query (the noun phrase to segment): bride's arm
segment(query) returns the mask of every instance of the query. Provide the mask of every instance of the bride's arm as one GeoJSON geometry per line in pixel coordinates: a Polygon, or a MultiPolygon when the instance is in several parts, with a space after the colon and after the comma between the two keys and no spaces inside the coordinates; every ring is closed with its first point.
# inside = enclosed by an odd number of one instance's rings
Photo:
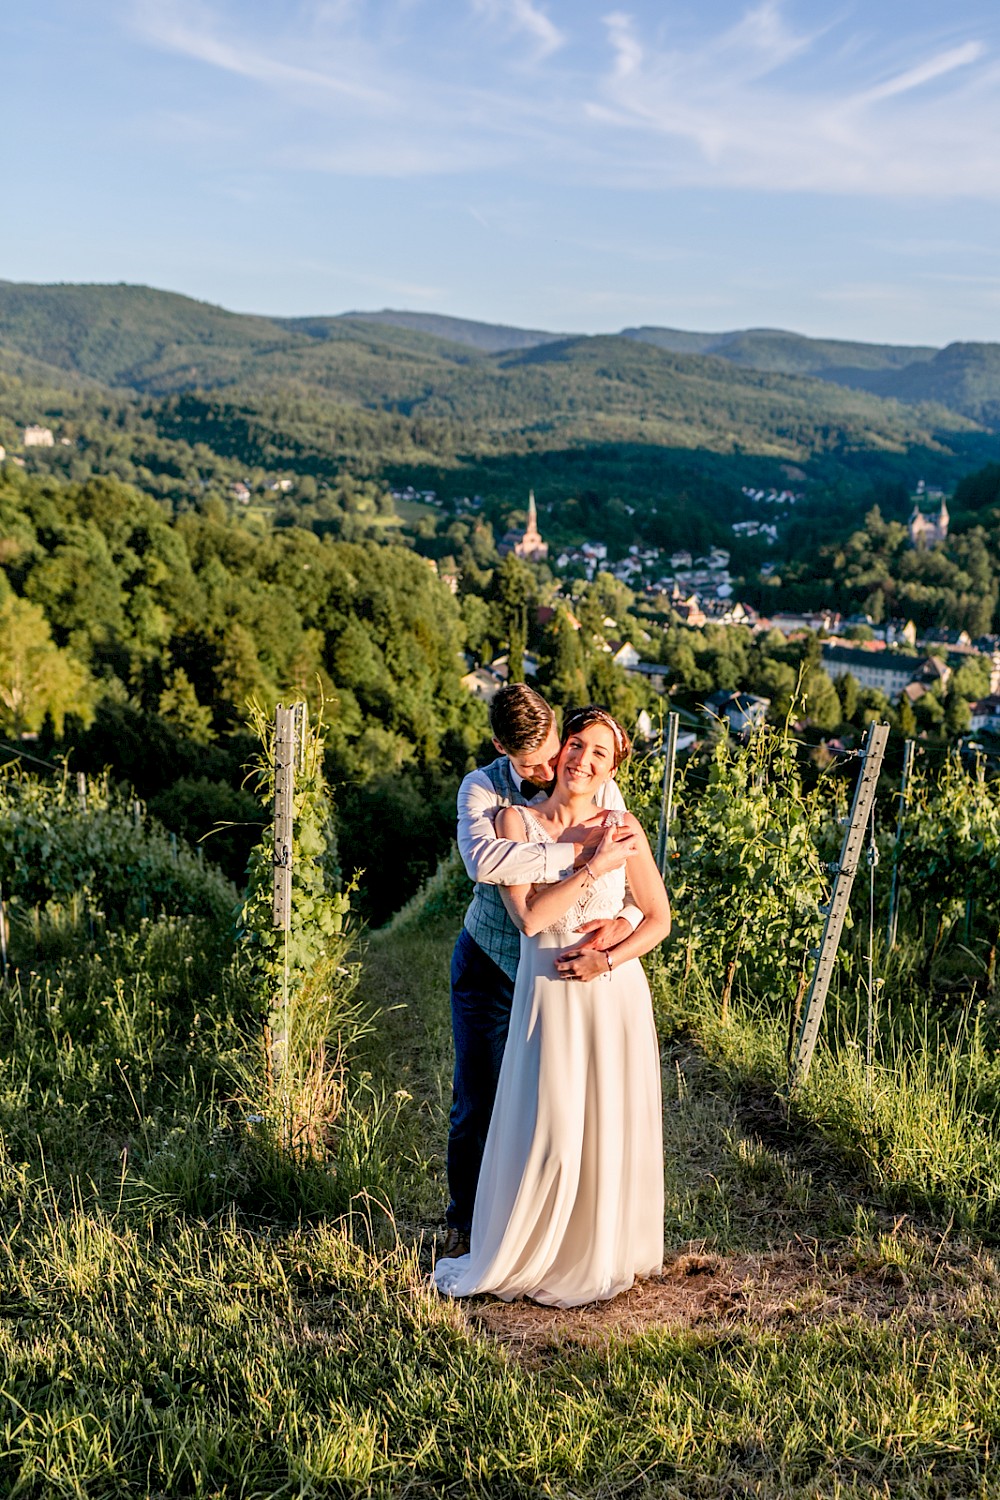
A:
{"type": "Polygon", "coordinates": [[[586,980],[604,974],[629,959],[641,956],[656,947],[671,931],[671,915],[669,899],[647,839],[640,825],[632,814],[626,814],[625,825],[634,834],[637,851],[628,866],[629,889],[633,900],[643,913],[643,919],[633,932],[611,948],[603,951],[578,947],[567,951],[556,960],[556,966],[562,977],[586,980]]]}
{"type": "MultiPolygon", "coordinates": [[[[599,875],[622,866],[623,841],[612,825],[605,832],[594,854],[581,868],[556,884],[541,886],[500,886],[501,896],[515,926],[530,937],[551,926],[569,911],[599,875]]],[[[497,831],[500,838],[526,841],[525,823],[515,808],[502,808],[497,817],[497,831]]],[[[624,853],[630,857],[639,846],[634,838],[624,844],[624,853]]]]}

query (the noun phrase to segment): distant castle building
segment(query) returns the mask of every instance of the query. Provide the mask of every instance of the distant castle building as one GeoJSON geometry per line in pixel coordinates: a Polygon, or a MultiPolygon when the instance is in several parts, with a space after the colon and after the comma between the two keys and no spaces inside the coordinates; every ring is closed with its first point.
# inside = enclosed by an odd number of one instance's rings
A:
{"type": "Polygon", "coordinates": [[[919,481],[913,510],[908,526],[911,545],[915,547],[928,547],[946,540],[950,522],[945,496],[941,493],[940,508],[936,517],[931,513],[923,513],[920,508],[920,502],[926,493],[930,499],[934,492],[925,492],[924,481],[919,481]]]}
{"type": "Polygon", "coordinates": [[[528,523],[522,534],[512,530],[505,535],[498,548],[501,558],[511,553],[527,561],[539,562],[548,559],[548,544],[544,542],[538,530],[536,505],[533,491],[529,491],[528,523]]]}
{"type": "Polygon", "coordinates": [[[32,424],[24,428],[23,437],[23,443],[25,447],[54,447],[54,438],[51,429],[36,424],[32,424]]]}

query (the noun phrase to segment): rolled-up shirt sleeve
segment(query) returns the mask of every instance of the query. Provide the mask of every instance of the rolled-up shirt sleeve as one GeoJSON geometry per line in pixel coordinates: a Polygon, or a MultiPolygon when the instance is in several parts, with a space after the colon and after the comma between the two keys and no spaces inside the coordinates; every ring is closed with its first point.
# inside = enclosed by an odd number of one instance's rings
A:
{"type": "Polygon", "coordinates": [[[573,868],[575,854],[573,844],[529,843],[501,839],[496,836],[494,822],[497,813],[504,803],[488,778],[481,772],[473,771],[465,777],[459,789],[457,833],[458,848],[468,875],[473,881],[488,884],[522,885],[554,883],[564,878],[573,868]]]}

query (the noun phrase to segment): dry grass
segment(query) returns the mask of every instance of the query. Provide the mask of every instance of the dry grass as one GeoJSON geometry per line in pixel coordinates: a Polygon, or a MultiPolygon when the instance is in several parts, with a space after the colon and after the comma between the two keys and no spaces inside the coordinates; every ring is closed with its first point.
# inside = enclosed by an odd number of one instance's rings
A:
{"type": "Polygon", "coordinates": [[[491,1337],[520,1359],[534,1363],[576,1347],[604,1347],[610,1340],[627,1339],[657,1331],[799,1328],[848,1320],[919,1328],[949,1322],[957,1328],[978,1318],[984,1298],[995,1297],[1000,1283],[994,1261],[964,1246],[951,1244],[938,1261],[926,1260],[933,1243],[907,1234],[898,1243],[902,1259],[893,1259],[885,1241],[879,1253],[866,1254],[860,1245],[789,1245],[784,1251],[757,1255],[718,1256],[686,1248],[667,1258],[662,1275],[646,1280],[612,1301],[574,1309],[554,1309],[525,1301],[508,1304],[492,1298],[474,1299],[463,1306],[470,1331],[491,1337]]]}

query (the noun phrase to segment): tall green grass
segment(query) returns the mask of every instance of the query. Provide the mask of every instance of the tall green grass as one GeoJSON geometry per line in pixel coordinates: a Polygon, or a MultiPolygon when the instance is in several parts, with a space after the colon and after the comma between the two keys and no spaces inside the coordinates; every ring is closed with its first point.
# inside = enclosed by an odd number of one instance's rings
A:
{"type": "Polygon", "coordinates": [[[661,1030],[670,1035],[688,1035],[737,1082],[758,1087],[794,1122],[815,1129],[863,1183],[878,1190],[889,1203],[933,1211],[960,1229],[1000,1242],[1000,1064],[989,1021],[965,1011],[949,1026],[927,1004],[917,1014],[907,1005],[894,1014],[888,1005],[876,1013],[872,1057],[866,1057],[864,1005],[856,995],[833,995],[808,1079],[789,1091],[788,1016],[754,996],[738,992],[724,1018],[716,994],[694,970],[682,995],[672,988],[662,972],[653,981],[661,1030]]]}
{"type": "Polygon", "coordinates": [[[686,1294],[682,1259],[661,1305],[653,1288],[619,1304],[617,1324],[591,1309],[563,1315],[437,1300],[427,1277],[444,1189],[443,1155],[449,1087],[448,957],[468,888],[453,862],[388,930],[368,937],[358,953],[329,952],[361,985],[318,994],[311,1043],[327,1043],[301,1142],[276,1136],[261,1106],[260,994],[216,926],[190,911],[106,929],[64,900],[39,908],[37,931],[18,953],[19,974],[0,994],[0,1493],[15,1500],[289,1496],[708,1497],[944,1496],[998,1493],[991,1465],[1000,1429],[1000,1281],[991,1258],[954,1241],[957,1228],[994,1237],[998,1180],[992,1005],[914,1010],[920,966],[887,965],[871,1073],[859,1048],[857,965],[845,965],[811,1075],[773,1141],[756,1123],[780,1119],[789,1020],[780,1003],[736,986],[725,1021],[713,972],[651,959],[650,974],[664,1049],[667,1245],[693,1262],[760,1263],[755,1278],[715,1311],[686,1294]],[[789,1257],[797,1276],[784,1292],[776,1284],[789,1257]]]}

